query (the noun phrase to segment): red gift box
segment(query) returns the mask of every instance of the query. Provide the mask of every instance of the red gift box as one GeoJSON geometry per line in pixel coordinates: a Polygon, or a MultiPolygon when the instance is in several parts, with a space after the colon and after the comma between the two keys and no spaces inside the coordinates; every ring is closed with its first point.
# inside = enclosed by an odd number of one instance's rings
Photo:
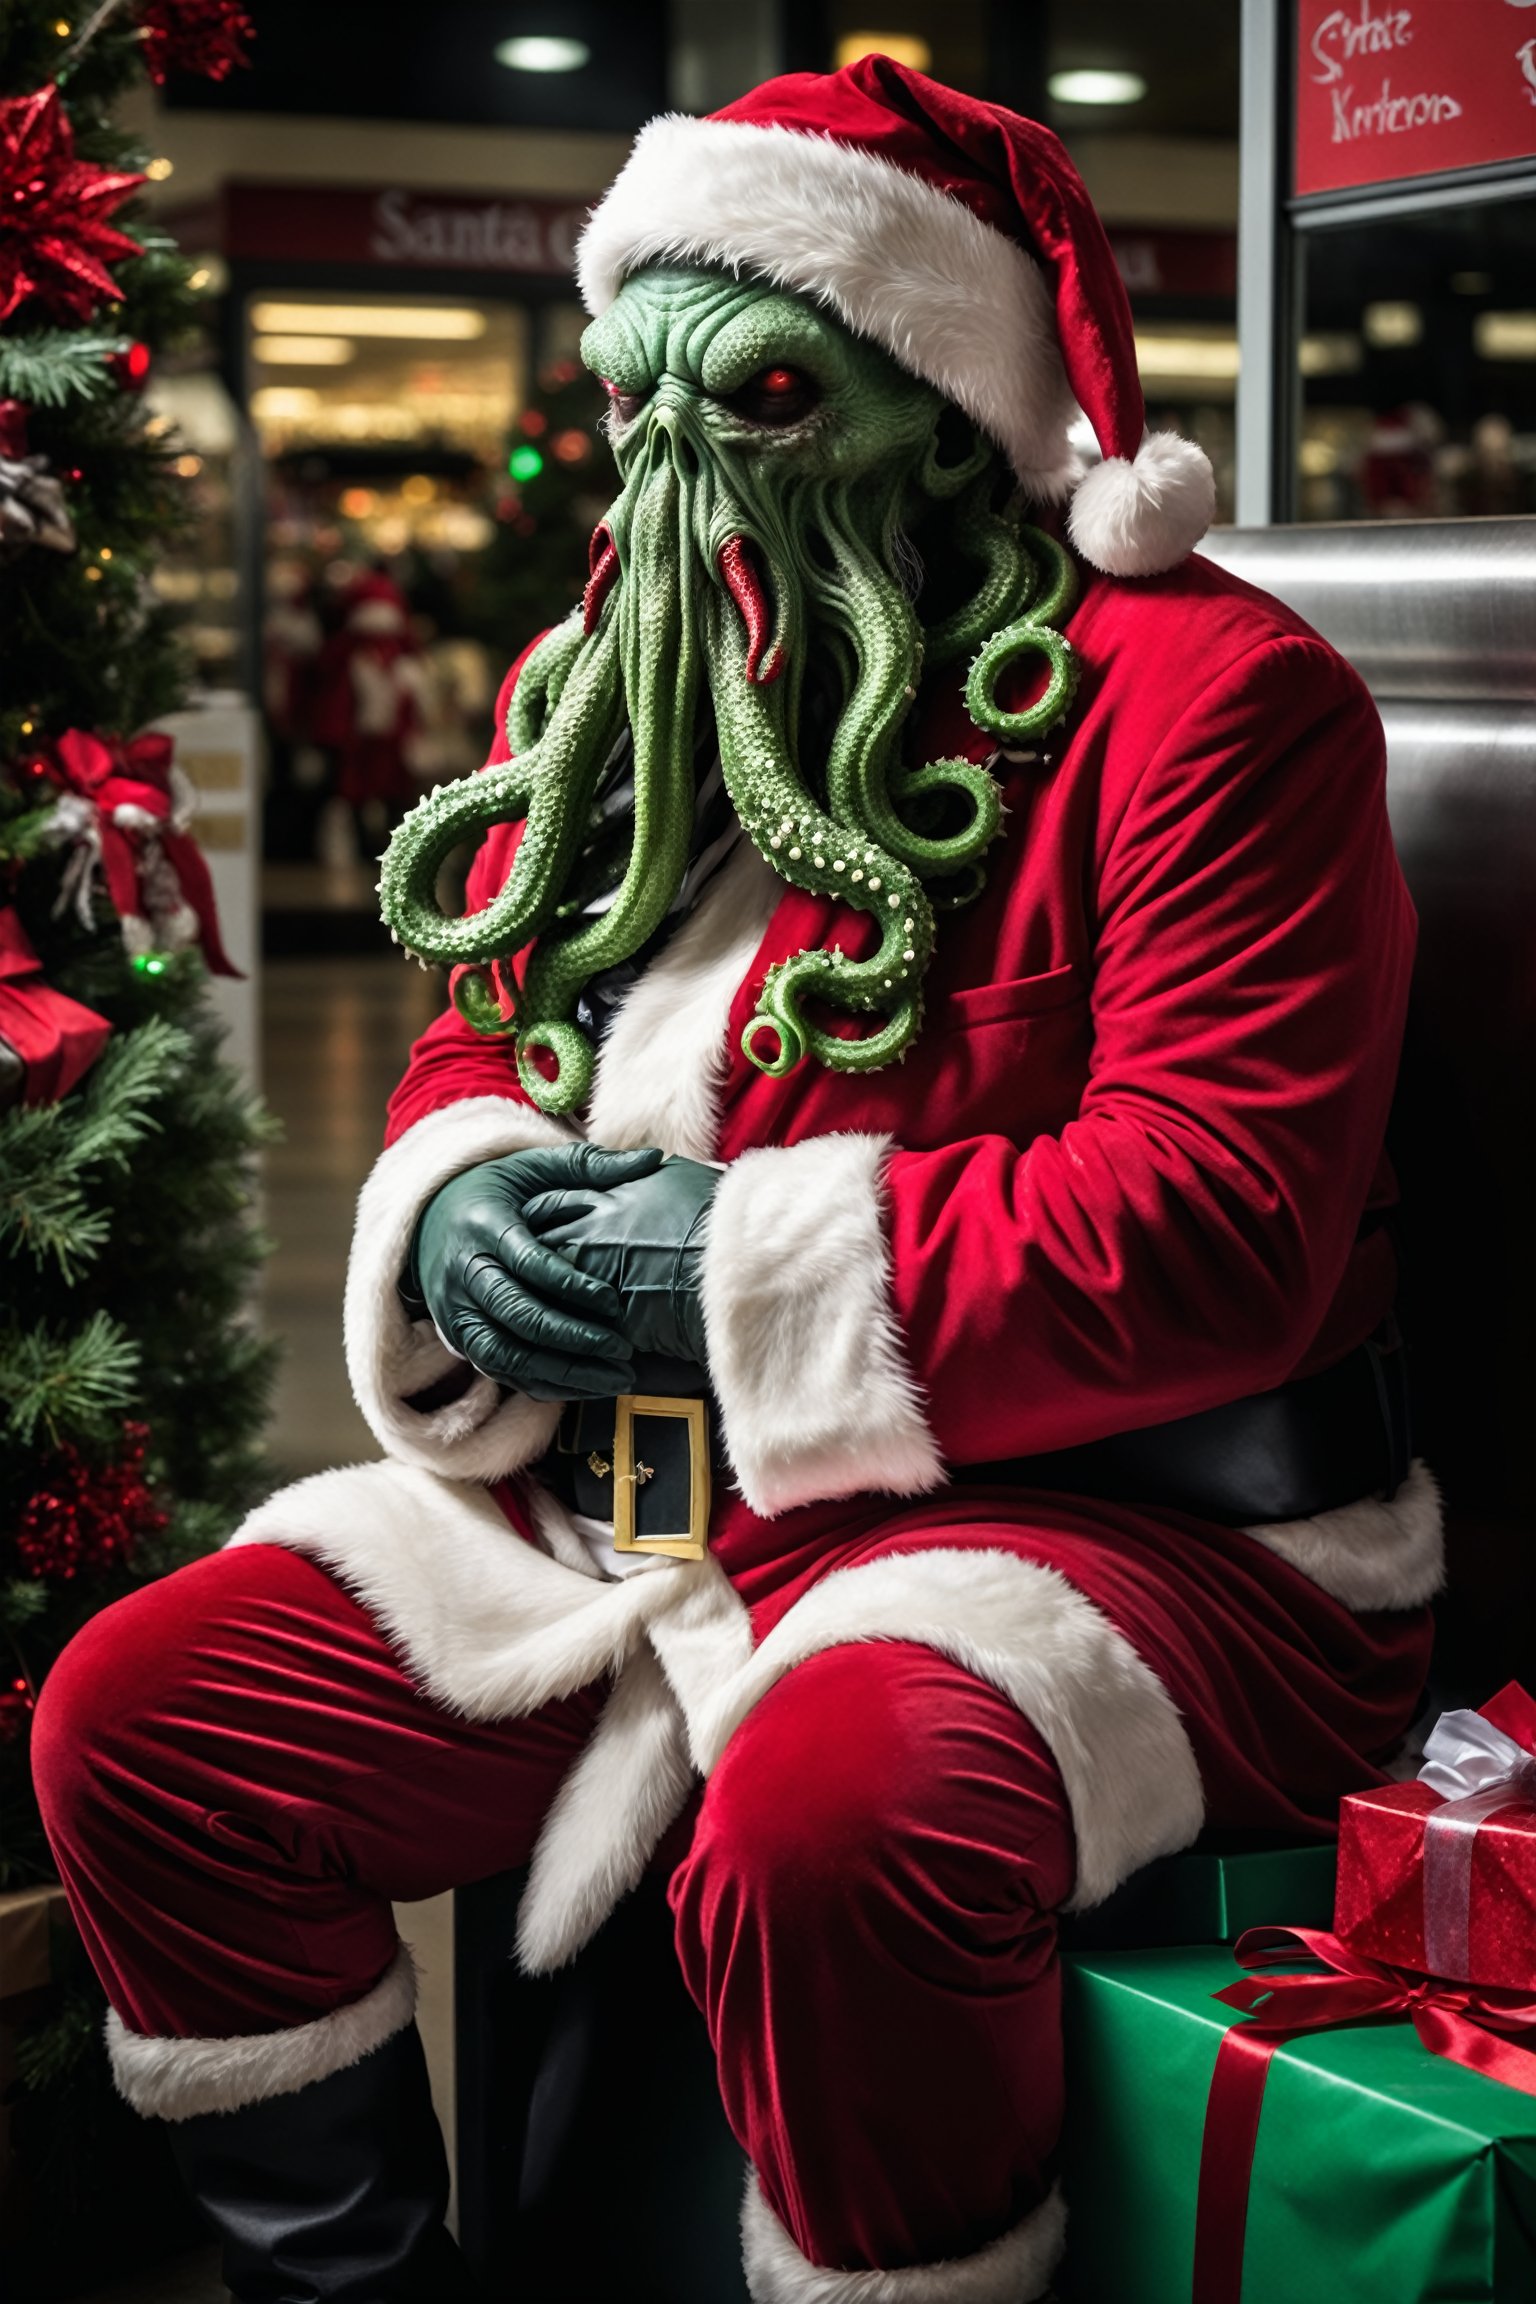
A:
{"type": "MultiPolygon", "coordinates": [[[[1396,1967],[1522,1992],[1536,1991],[1536,1758],[1536,1703],[1513,1682],[1474,1715],[1449,1715],[1446,1722],[1483,1720],[1518,1748],[1504,1759],[1484,1754],[1479,1783],[1468,1779],[1468,1797],[1458,1800],[1420,1780],[1348,1796],[1341,1807],[1334,1933],[1353,1950],[1396,1967]]],[[[1427,1750],[1432,1754],[1441,1733],[1438,1727],[1427,1750]]]]}

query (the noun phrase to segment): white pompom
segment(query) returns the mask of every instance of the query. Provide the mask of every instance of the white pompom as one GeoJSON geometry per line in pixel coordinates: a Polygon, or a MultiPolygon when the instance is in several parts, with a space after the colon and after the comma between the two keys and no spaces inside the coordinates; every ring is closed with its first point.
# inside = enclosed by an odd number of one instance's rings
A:
{"type": "Polygon", "coordinates": [[[1201,448],[1168,431],[1146,436],[1134,461],[1110,456],[1087,474],[1072,496],[1067,522],[1074,546],[1093,566],[1112,576],[1131,577],[1161,573],[1180,563],[1207,532],[1215,513],[1215,480],[1209,460],[1201,448]]]}

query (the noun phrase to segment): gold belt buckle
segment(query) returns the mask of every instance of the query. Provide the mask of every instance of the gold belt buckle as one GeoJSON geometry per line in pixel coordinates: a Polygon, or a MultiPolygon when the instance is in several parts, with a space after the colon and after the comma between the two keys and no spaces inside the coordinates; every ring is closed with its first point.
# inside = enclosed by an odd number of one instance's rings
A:
{"type": "Polygon", "coordinates": [[[614,1549],[620,1552],[650,1554],[685,1560],[702,1560],[707,1552],[712,1486],[706,1403],[703,1399],[621,1394],[615,1399],[614,1477],[614,1549]],[[654,1417],[682,1420],[689,1426],[689,1525],[685,1531],[639,1534],[638,1529],[638,1491],[654,1476],[637,1451],[635,1421],[654,1417]]]}

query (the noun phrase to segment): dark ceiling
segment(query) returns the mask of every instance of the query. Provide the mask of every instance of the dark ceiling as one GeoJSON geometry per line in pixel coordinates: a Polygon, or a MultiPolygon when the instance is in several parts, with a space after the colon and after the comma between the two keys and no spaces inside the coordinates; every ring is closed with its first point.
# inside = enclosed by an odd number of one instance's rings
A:
{"type": "MultiPolygon", "coordinates": [[[[220,84],[201,81],[174,83],[167,96],[175,105],[214,109],[628,132],[668,104],[669,10],[660,0],[329,0],[252,0],[258,29],[251,68],[220,84]],[[590,64],[571,74],[533,75],[504,70],[493,61],[495,45],[510,35],[536,32],[573,34],[592,48],[590,64]]],[[[1061,129],[1232,139],[1237,135],[1239,0],[968,0],[778,0],[784,62],[794,69],[828,69],[840,36],[853,32],[917,35],[929,46],[935,78],[1051,119],[1061,129]],[[1115,108],[1053,107],[1043,91],[1048,72],[1073,66],[1130,67],[1149,84],[1143,101],[1115,108]]]]}

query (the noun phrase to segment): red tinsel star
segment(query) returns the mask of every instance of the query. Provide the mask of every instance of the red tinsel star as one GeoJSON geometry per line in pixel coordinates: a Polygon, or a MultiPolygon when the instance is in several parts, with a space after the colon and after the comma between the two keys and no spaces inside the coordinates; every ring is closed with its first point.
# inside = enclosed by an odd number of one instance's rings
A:
{"type": "Polygon", "coordinates": [[[253,21],[237,0],[147,0],[139,15],[146,65],[152,79],[162,85],[170,71],[184,72],[222,81],[235,68],[249,63],[246,46],[254,32],[253,21]]]}
{"type": "Polygon", "coordinates": [[[94,1467],[68,1443],[59,1451],[46,1486],[33,1494],[19,1517],[15,1545],[25,1570],[35,1578],[70,1583],[79,1575],[127,1563],[142,1538],[163,1529],[168,1519],[142,1474],[148,1427],[131,1421],[123,1426],[124,1447],[117,1461],[94,1467]]]}
{"type": "Polygon", "coordinates": [[[54,84],[24,96],[0,100],[0,325],[28,298],[35,298],[55,320],[87,321],[101,300],[120,294],[104,261],[137,255],[138,244],[105,220],[143,182],[141,175],[99,168],[76,158],[72,129],[54,84]]]}

